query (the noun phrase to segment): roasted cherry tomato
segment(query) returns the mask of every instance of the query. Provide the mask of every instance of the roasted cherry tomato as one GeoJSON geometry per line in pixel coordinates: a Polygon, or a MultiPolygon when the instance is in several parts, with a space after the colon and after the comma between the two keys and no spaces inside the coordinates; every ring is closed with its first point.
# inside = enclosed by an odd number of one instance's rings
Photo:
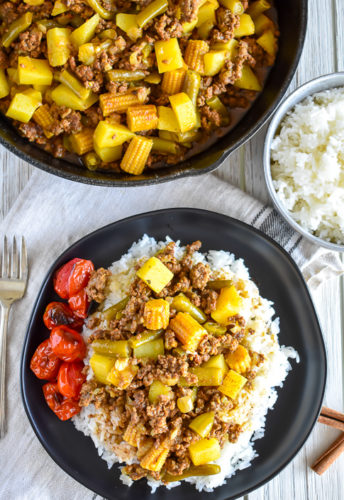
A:
{"type": "Polygon", "coordinates": [[[69,298],[77,294],[86,287],[90,278],[91,274],[94,270],[94,264],[89,260],[79,260],[75,265],[71,274],[69,282],[69,298]]]}
{"type": "Polygon", "coordinates": [[[81,387],[86,378],[86,377],[82,372],[84,366],[83,362],[79,361],[73,362],[63,362],[60,367],[58,375],[58,389],[61,394],[67,398],[72,398],[77,399],[80,393],[81,387]]]}
{"type": "Polygon", "coordinates": [[[58,392],[58,383],[48,383],[43,386],[43,391],[45,399],[50,409],[57,415],[59,419],[64,421],[69,419],[80,412],[81,409],[77,401],[65,397],[58,392]]]}
{"type": "Polygon", "coordinates": [[[50,339],[51,347],[56,356],[65,361],[70,362],[78,360],[82,360],[85,356],[86,352],[86,346],[84,341],[81,335],[76,331],[64,325],[56,327],[51,330],[50,339]]]}
{"type": "Polygon", "coordinates": [[[85,319],[87,316],[87,314],[89,306],[89,302],[85,289],[83,289],[75,295],[70,297],[68,303],[70,307],[73,311],[75,315],[81,318],[85,319]]]}
{"type": "Polygon", "coordinates": [[[83,321],[78,317],[74,314],[70,307],[66,304],[61,302],[52,302],[46,307],[43,319],[44,323],[46,327],[50,330],[57,326],[66,325],[76,330],[81,330],[83,325],[83,321]]]}
{"type": "Polygon", "coordinates": [[[71,274],[76,263],[82,259],[76,258],[71,260],[65,264],[57,270],[54,276],[54,288],[56,292],[61,298],[65,299],[69,299],[69,282],[71,274]]]}
{"type": "Polygon", "coordinates": [[[39,379],[48,380],[56,380],[61,362],[61,361],[52,350],[51,344],[49,338],[40,344],[36,350],[31,360],[30,364],[30,368],[39,379]]]}
{"type": "Polygon", "coordinates": [[[72,296],[75,295],[86,286],[94,269],[93,263],[91,261],[77,258],[75,258],[65,264],[56,271],[54,278],[54,287],[59,296],[64,299],[68,299],[72,296]]]}

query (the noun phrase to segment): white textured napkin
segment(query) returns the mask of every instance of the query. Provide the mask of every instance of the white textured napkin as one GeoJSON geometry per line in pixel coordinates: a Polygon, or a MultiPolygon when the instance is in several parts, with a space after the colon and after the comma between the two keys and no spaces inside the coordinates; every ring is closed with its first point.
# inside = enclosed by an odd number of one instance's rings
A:
{"type": "Polygon", "coordinates": [[[291,255],[300,267],[309,286],[314,289],[325,280],[344,272],[339,255],[316,247],[299,236],[271,209],[224,181],[211,174],[148,187],[126,189],[106,188],[77,184],[36,171],[1,225],[0,234],[25,236],[28,248],[30,272],[27,291],[24,299],[14,305],[9,324],[6,388],[7,392],[7,434],[0,442],[0,499],[47,499],[62,500],[95,499],[96,495],[75,482],[56,465],[44,450],[35,436],[25,414],[20,397],[19,365],[23,341],[30,314],[41,283],[49,267],[62,251],[81,237],[102,226],[128,216],[162,208],[183,207],[203,208],[231,216],[259,228],[280,243],[291,255]]]}

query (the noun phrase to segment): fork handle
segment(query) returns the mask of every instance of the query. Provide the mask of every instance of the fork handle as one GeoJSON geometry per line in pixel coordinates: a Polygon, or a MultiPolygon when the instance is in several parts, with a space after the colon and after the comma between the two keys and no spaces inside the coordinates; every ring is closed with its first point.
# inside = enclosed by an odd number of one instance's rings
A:
{"type": "Polygon", "coordinates": [[[8,323],[9,311],[10,307],[2,305],[1,311],[0,328],[0,439],[4,437],[5,433],[5,393],[6,361],[6,347],[7,327],[8,323]]]}

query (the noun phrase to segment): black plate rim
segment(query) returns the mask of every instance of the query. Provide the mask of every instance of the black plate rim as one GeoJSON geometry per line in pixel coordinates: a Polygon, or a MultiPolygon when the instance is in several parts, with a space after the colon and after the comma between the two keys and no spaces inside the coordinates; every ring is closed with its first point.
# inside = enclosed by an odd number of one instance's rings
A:
{"type": "Polygon", "coordinates": [[[234,500],[250,493],[269,482],[281,472],[297,455],[308,439],[316,423],[321,410],[323,400],[325,391],[328,372],[326,350],[321,327],[308,287],[299,268],[288,252],[274,240],[269,236],[256,228],[244,222],[227,215],[208,210],[184,207],[163,209],[140,213],[108,224],[97,229],[79,239],[67,248],[58,256],[50,267],[45,276],[36,298],[34,306],[26,329],[20,364],[20,385],[21,397],[25,412],[35,434],[46,452],[61,469],[75,480],[94,493],[99,494],[99,492],[88,486],[78,474],[78,473],[62,463],[51,448],[46,443],[44,438],[39,431],[33,418],[32,418],[30,409],[24,389],[25,356],[28,347],[29,331],[35,315],[45,283],[49,278],[55,269],[58,260],[75,247],[89,238],[94,237],[111,226],[115,228],[118,225],[137,219],[149,216],[154,216],[171,212],[181,212],[185,211],[192,213],[214,215],[221,218],[226,222],[228,219],[262,237],[266,240],[285,256],[296,272],[309,299],[318,328],[321,351],[321,356],[323,361],[322,370],[322,384],[320,396],[320,402],[318,406],[303,438],[295,449],[283,462],[277,469],[257,484],[241,492],[238,496],[234,497],[229,496],[225,500],[234,500]]]}
{"type": "Polygon", "coordinates": [[[4,138],[0,135],[0,144],[19,158],[36,167],[50,174],[69,180],[85,184],[107,187],[133,187],[165,183],[170,181],[187,177],[192,177],[209,173],[219,168],[228,157],[236,150],[250,139],[260,130],[273,114],[281,102],[289,86],[297,68],[303,49],[307,31],[308,11],[308,0],[301,0],[302,4],[300,18],[300,34],[297,51],[293,62],[288,71],[283,84],[276,96],[274,103],[265,112],[257,123],[247,130],[241,138],[233,145],[224,149],[220,157],[213,163],[207,167],[196,169],[191,166],[184,168],[180,171],[161,176],[157,172],[147,179],[125,180],[122,181],[102,178],[97,178],[90,176],[68,172],[67,170],[57,170],[54,166],[32,157],[28,154],[18,149],[4,138]]]}

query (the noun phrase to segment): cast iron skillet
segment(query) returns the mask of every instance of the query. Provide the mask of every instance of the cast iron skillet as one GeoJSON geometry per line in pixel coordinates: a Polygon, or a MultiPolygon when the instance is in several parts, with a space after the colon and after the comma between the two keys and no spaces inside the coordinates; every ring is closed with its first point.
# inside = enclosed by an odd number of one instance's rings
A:
{"type": "Polygon", "coordinates": [[[289,463],[305,442],[317,419],[323,397],[326,375],[326,355],[320,327],[307,288],[298,268],[288,254],[276,243],[262,233],[239,221],[211,212],[194,209],[168,209],[135,216],[109,225],[94,232],[75,243],[60,256],[51,267],[44,281],[35,304],[26,335],[21,362],[21,387],[24,406],[32,427],[46,450],[57,464],[78,481],[104,497],[115,500],[173,500],[177,497],[181,500],[229,500],[246,494],[271,479],[289,463]],[[274,301],[276,312],[281,322],[280,344],[294,346],[300,355],[300,364],[292,360],[293,369],[289,374],[282,389],[278,390],[279,396],[274,410],[269,412],[266,423],[266,436],[256,442],[255,447],[260,456],[253,461],[251,468],[240,471],[223,486],[216,489],[211,493],[199,493],[190,484],[184,484],[176,489],[168,490],[160,488],[153,496],[143,480],[128,488],[119,481],[119,470],[116,465],[109,471],[106,462],[99,458],[92,441],[76,430],[71,422],[61,422],[46,405],[41,388],[43,382],[38,380],[29,368],[30,359],[38,345],[49,335],[43,324],[42,317],[45,307],[49,302],[58,298],[53,292],[52,276],[56,269],[71,258],[80,257],[93,260],[96,267],[108,266],[122,255],[144,232],[161,240],[167,235],[185,244],[200,239],[203,243],[203,250],[216,249],[227,250],[244,259],[262,295],[274,301]]]}
{"type": "Polygon", "coordinates": [[[6,118],[0,113],[0,143],[20,158],[43,170],[67,179],[95,185],[112,186],[122,187],[126,186],[149,185],[167,181],[182,177],[206,173],[218,168],[229,155],[252,136],[264,123],[271,115],[281,100],[295,72],[301,53],[305,38],[307,18],[307,0],[275,0],[281,33],[279,50],[275,64],[270,73],[263,91],[252,107],[235,128],[209,149],[177,165],[146,172],[140,176],[131,176],[126,174],[93,172],[63,160],[54,158],[20,136],[6,118]]]}

